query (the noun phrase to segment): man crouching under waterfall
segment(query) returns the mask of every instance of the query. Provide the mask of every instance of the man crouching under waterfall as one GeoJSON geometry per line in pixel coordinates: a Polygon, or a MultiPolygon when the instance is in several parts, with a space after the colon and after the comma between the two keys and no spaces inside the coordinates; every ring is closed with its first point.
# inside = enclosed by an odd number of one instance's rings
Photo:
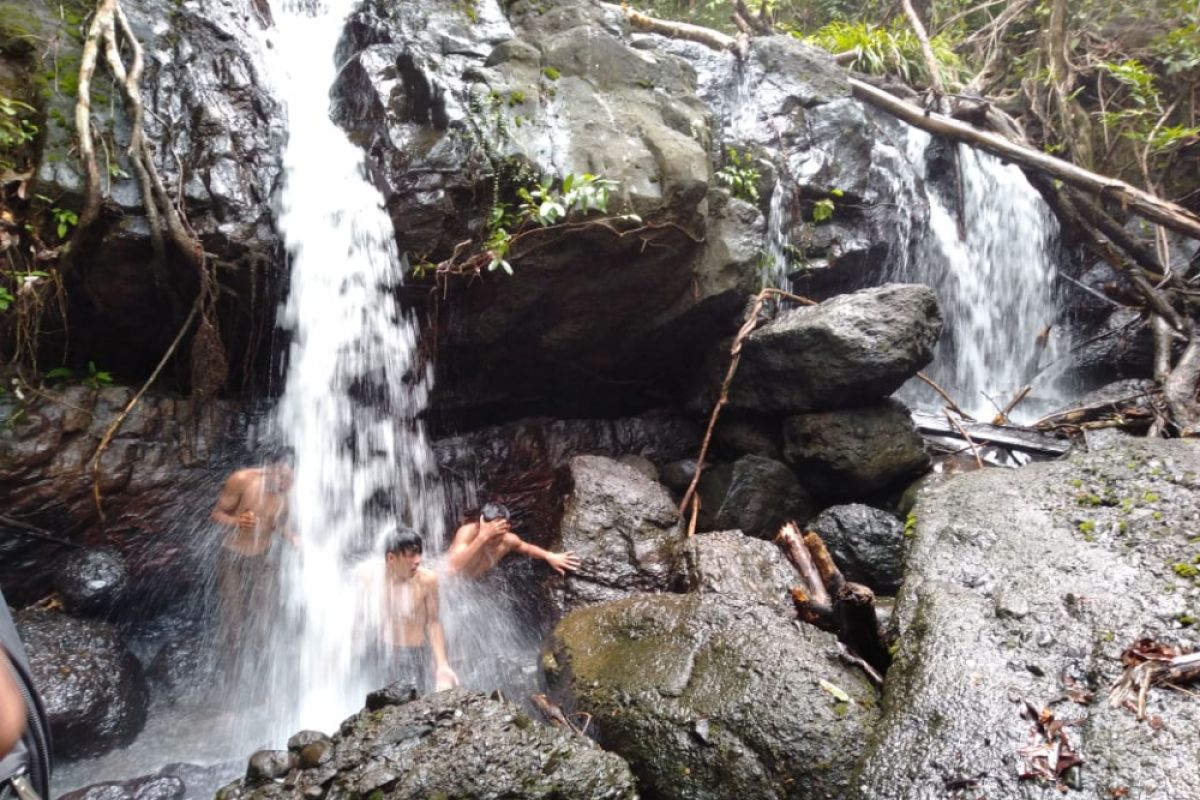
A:
{"type": "Polygon", "coordinates": [[[430,660],[434,669],[434,691],[457,687],[459,680],[449,664],[446,652],[445,637],[439,613],[439,593],[437,577],[433,572],[421,566],[423,555],[423,539],[410,528],[399,527],[384,536],[385,572],[383,596],[382,643],[390,681],[411,679],[420,693],[428,692],[430,660]]]}

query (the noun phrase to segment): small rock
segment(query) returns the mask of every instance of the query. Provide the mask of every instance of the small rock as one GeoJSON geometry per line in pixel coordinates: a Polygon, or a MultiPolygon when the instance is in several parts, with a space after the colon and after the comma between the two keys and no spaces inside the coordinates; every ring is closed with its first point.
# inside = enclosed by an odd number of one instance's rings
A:
{"type": "Polygon", "coordinates": [[[292,756],[287,750],[261,750],[254,753],[249,759],[245,776],[246,782],[252,785],[269,781],[284,777],[293,766],[292,756]]]}
{"type": "Polygon", "coordinates": [[[128,572],[124,560],[118,552],[111,548],[80,549],[68,556],[54,573],[54,585],[62,598],[64,610],[77,615],[105,615],[115,608],[128,584],[128,572]]]}
{"type": "Polygon", "coordinates": [[[401,680],[393,683],[383,688],[370,692],[366,699],[366,706],[368,710],[378,710],[387,706],[402,705],[416,699],[419,694],[418,688],[410,682],[401,680]]]}

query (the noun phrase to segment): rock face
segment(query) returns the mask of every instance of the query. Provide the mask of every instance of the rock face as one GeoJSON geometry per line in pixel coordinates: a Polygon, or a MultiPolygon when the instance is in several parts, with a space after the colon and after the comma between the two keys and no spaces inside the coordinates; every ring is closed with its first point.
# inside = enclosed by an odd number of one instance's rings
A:
{"type": "Polygon", "coordinates": [[[825,654],[836,646],[832,636],[809,626],[798,626],[773,610],[747,599],[708,594],[640,596],[576,611],[564,619],[555,630],[543,661],[551,688],[568,702],[570,709],[590,712],[598,742],[628,760],[644,795],[667,800],[733,798],[843,798],[850,792],[854,763],[876,714],[874,691],[856,673],[825,654]],[[852,699],[844,703],[821,686],[823,680],[852,699]]]}
{"type": "Polygon", "coordinates": [[[1032,724],[1020,715],[1022,700],[1040,708],[1066,691],[1068,679],[1096,693],[1088,705],[1068,703],[1051,706],[1055,718],[1074,722],[1063,730],[1085,763],[1077,778],[1084,797],[1112,796],[1122,787],[1172,798],[1189,797],[1200,779],[1200,706],[1191,697],[1152,687],[1147,695],[1147,723],[1106,702],[1109,688],[1122,672],[1121,651],[1142,636],[1196,647],[1193,623],[1200,610],[1192,560],[1197,549],[1192,537],[1200,517],[1200,456],[1189,442],[1118,439],[1107,449],[1013,470],[984,470],[960,476],[922,495],[915,508],[916,533],[896,611],[901,646],[886,679],[885,714],[859,779],[862,800],[943,798],[947,781],[969,776],[988,797],[1050,796],[1054,789],[1017,780],[1023,762],[1017,750],[1029,743],[1032,724]]]}
{"type": "Polygon", "coordinates": [[[561,549],[575,552],[581,559],[581,567],[564,581],[561,593],[561,608],[568,610],[641,592],[670,590],[674,588],[679,560],[678,546],[683,537],[675,506],[665,489],[631,467],[603,457],[580,456],[572,459],[570,466],[574,488],[567,501],[561,529],[561,549]]]}
{"type": "Polygon", "coordinates": [[[62,600],[65,610],[76,615],[96,614],[103,615],[113,610],[128,582],[128,572],[124,561],[118,552],[109,547],[92,550],[82,550],[67,557],[54,573],[54,585],[62,600]]]}
{"type": "MultiPolygon", "coordinates": [[[[142,89],[147,137],[155,146],[156,168],[205,248],[223,268],[221,282],[237,295],[222,292],[223,340],[235,364],[248,353],[260,356],[251,318],[272,313],[280,286],[274,279],[281,243],[273,227],[270,200],[281,172],[280,149],[284,138],[282,111],[266,89],[258,22],[250,4],[218,0],[132,0],[121,4],[146,54],[142,89]]],[[[96,86],[92,106],[95,130],[113,129],[113,139],[97,145],[109,197],[98,240],[68,277],[71,324],[69,344],[76,367],[90,360],[117,375],[148,375],[185,317],[199,286],[191,270],[168,268],[165,285],[157,288],[152,247],[141,191],[125,152],[130,127],[123,111],[114,117],[110,109],[122,107],[114,87],[111,105],[96,86]]],[[[28,30],[21,40],[45,44],[46,52],[33,54],[40,71],[33,84],[44,87],[34,102],[44,121],[42,147],[31,193],[51,197],[56,208],[79,211],[87,183],[77,153],[73,120],[76,93],[65,76],[79,70],[81,42],[78,19],[40,4],[26,4],[18,23],[28,30]]]]}
{"type": "MultiPolygon", "coordinates": [[[[18,401],[11,393],[0,397],[0,417],[19,420],[0,440],[0,494],[6,501],[0,528],[0,579],[10,602],[17,604],[37,600],[52,591],[51,568],[59,555],[75,552],[43,536],[31,535],[20,525],[30,525],[53,537],[75,542],[97,519],[90,464],[103,434],[133,393],[128,388],[73,386],[47,397],[18,401]]],[[[147,395],[129,416],[100,459],[98,479],[109,530],[138,531],[139,536],[123,537],[120,551],[128,568],[131,589],[157,569],[175,563],[183,540],[163,535],[179,524],[178,509],[210,509],[226,473],[216,456],[233,454],[226,446],[240,439],[245,422],[226,402],[209,401],[197,415],[190,402],[160,395],[147,395]]]]}
{"type": "Polygon", "coordinates": [[[936,300],[928,286],[890,284],[833,298],[817,306],[790,309],[746,337],[738,370],[728,396],[733,408],[767,412],[798,412],[833,409],[888,396],[930,361],[942,327],[936,300]]]}
{"type": "Polygon", "coordinates": [[[94,620],[83,620],[56,613],[33,611],[18,615],[17,626],[27,650],[32,675],[45,704],[56,756],[66,758],[97,756],[130,742],[140,731],[145,721],[148,701],[147,685],[139,662],[125,646],[110,624],[94,620]]]}
{"type": "Polygon", "coordinates": [[[617,756],[604,752],[582,737],[533,721],[512,704],[457,689],[370,711],[364,710],[344,722],[320,757],[306,758],[313,742],[283,754],[286,773],[288,764],[297,769],[294,780],[276,782],[263,775],[227,786],[218,793],[219,800],[318,799],[325,797],[376,796],[393,800],[426,800],[430,798],[511,798],[515,800],[632,800],[637,796],[629,769],[617,756]]]}
{"type": "Polygon", "coordinates": [[[758,456],[748,455],[735,462],[730,486],[717,514],[716,525],[721,528],[738,529],[751,536],[772,539],[784,522],[794,520],[802,524],[812,513],[811,499],[787,464],[758,456]]]}
{"type": "Polygon", "coordinates": [[[827,508],[808,527],[819,534],[847,580],[863,583],[879,594],[892,595],[899,589],[903,576],[904,557],[907,544],[904,534],[904,525],[893,515],[860,503],[827,508]]]}
{"type": "Polygon", "coordinates": [[[830,497],[859,497],[917,476],[929,467],[930,461],[906,407],[898,401],[889,399],[872,406],[790,417],[784,422],[785,458],[797,468],[805,485],[830,497]]]}

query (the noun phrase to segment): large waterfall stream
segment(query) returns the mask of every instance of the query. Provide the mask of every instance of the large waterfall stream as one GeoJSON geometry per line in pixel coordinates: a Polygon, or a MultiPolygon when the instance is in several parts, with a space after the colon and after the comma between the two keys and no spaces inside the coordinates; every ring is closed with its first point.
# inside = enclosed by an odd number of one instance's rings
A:
{"type": "MultiPolygon", "coordinates": [[[[1057,316],[1054,255],[1059,230],[1052,212],[1018,167],[975,149],[953,144],[961,207],[929,181],[927,149],[931,138],[921,131],[909,129],[907,154],[913,166],[925,179],[930,218],[910,258],[894,260],[888,279],[929,284],[938,296],[945,326],[934,363],[925,372],[954,398],[965,411],[981,419],[990,419],[1026,385],[1033,387],[1029,397],[1013,413],[1014,420],[1028,419],[1060,397],[1052,364],[1063,347],[1062,336],[1055,326],[1057,316]]],[[[940,409],[944,401],[922,382],[914,380],[901,393],[913,405],[940,409]]]]}

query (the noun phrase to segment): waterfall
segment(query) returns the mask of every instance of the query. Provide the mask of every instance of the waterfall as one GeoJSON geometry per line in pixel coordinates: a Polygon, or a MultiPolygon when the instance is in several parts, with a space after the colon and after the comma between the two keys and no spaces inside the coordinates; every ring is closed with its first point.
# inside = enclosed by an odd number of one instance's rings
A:
{"type": "Polygon", "coordinates": [[[286,4],[277,15],[271,60],[273,85],[286,107],[288,135],[277,220],[291,258],[291,290],[279,322],[292,336],[285,388],[277,410],[277,433],[294,454],[294,475],[289,517],[303,544],[285,563],[282,619],[276,622],[271,665],[273,739],[306,727],[329,731],[361,705],[365,694],[385,677],[362,657],[364,642],[377,634],[377,604],[363,601],[364,587],[382,582],[383,559],[377,548],[378,535],[392,519],[408,524],[425,536],[427,554],[441,551],[444,541],[444,506],[434,479],[436,463],[417,417],[426,404],[431,377],[418,357],[416,326],[399,307],[394,293],[403,277],[391,222],[379,193],[367,179],[363,154],[329,118],[329,89],[336,75],[334,48],[354,0],[331,0],[310,11],[286,4]]]}
{"type": "MultiPolygon", "coordinates": [[[[1054,214],[1018,168],[981,151],[960,145],[951,145],[959,174],[944,191],[933,183],[927,153],[931,138],[921,130],[909,129],[907,155],[917,172],[924,177],[930,217],[911,257],[894,260],[888,279],[929,284],[937,295],[945,324],[934,363],[924,372],[947,391],[967,413],[988,421],[1026,385],[1032,386],[1031,394],[1011,415],[1016,422],[1036,417],[1036,412],[1061,399],[1052,366],[1065,345],[1055,327],[1057,315],[1053,257],[1059,234],[1054,214]],[[955,193],[961,205],[956,214],[955,193]]],[[[940,410],[944,402],[929,386],[915,379],[900,391],[914,407],[940,410]]]]}

